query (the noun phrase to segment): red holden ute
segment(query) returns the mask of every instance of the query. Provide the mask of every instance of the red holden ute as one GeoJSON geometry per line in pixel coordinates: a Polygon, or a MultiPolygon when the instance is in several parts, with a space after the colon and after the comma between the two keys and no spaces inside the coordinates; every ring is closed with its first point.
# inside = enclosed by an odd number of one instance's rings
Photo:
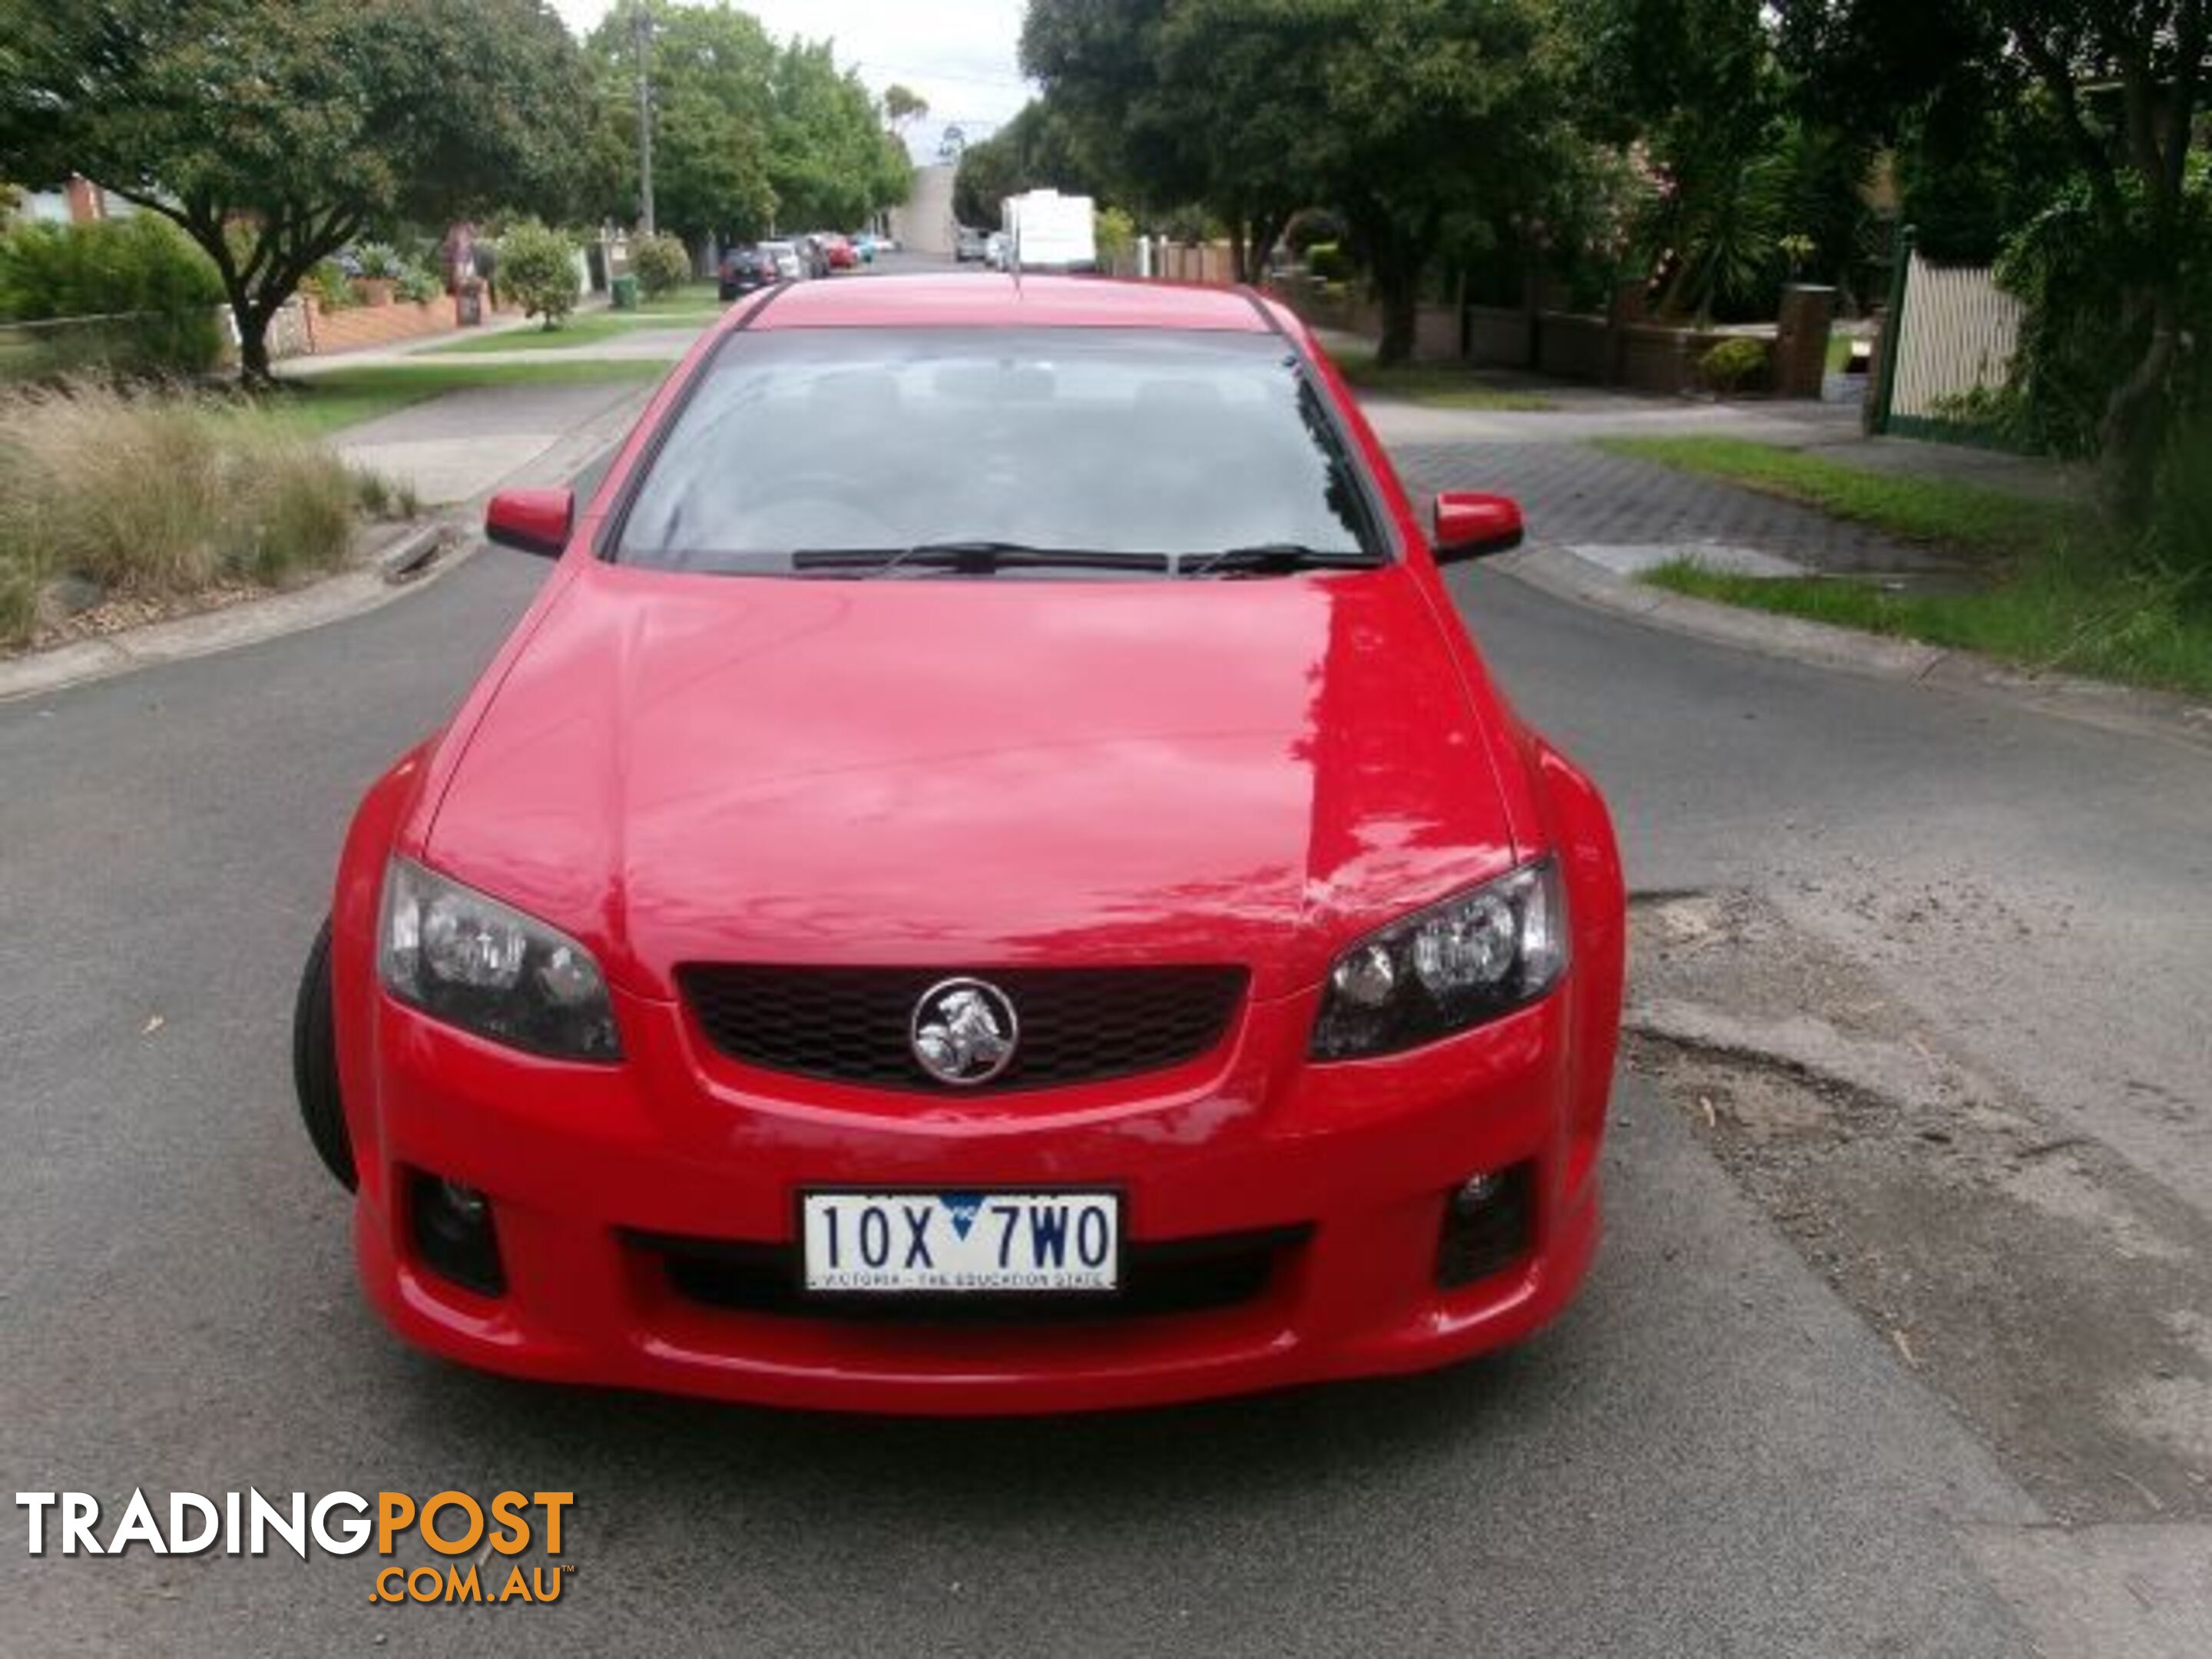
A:
{"type": "Polygon", "coordinates": [[[1337,373],[1294,316],[1254,293],[1088,280],[941,276],[774,288],[733,308],[663,386],[592,497],[514,490],[489,504],[489,538],[555,559],[545,587],[448,726],[374,783],[356,816],[297,1003],[294,1060],[307,1130],[354,1199],[353,1237],[368,1297],[407,1340],[506,1374],[802,1407],[927,1413],[1061,1411],[1136,1405],[1437,1366],[1532,1334],[1569,1303],[1591,1259],[1623,969],[1624,893],[1609,816],[1592,784],[1506,705],[1458,621],[1439,568],[1517,543],[1520,513],[1501,496],[1448,492],[1419,520],[1337,373]]]}

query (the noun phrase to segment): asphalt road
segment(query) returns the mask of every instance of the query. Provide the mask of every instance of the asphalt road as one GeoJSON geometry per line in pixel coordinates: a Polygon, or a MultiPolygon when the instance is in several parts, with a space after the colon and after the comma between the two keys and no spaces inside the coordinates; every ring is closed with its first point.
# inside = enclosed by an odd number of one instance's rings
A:
{"type": "MultiPolygon", "coordinates": [[[[390,757],[443,718],[544,574],[531,559],[492,550],[422,593],[347,624],[0,708],[0,1444],[8,1491],[88,1490],[116,1516],[130,1491],[573,1490],[562,1603],[536,1611],[372,1606],[368,1560],[27,1559],[20,1511],[0,1528],[0,1652],[1052,1652],[1984,1655],[2030,1651],[2028,1633],[1974,1540],[2034,1531],[2044,1517],[1973,1437],[1742,1199],[1674,1113],[1626,1086],[1607,1153],[1612,1232],[1585,1300],[1527,1349],[1437,1376],[1121,1418],[977,1425],[825,1419],[513,1384],[447,1368],[402,1350],[356,1298],[342,1200],[298,1133],[286,1069],[289,1001],[351,802],[390,757]]],[[[1474,627],[1521,703],[1585,757],[1613,793],[1638,882],[1703,884],[1761,868],[1816,821],[1906,855],[1915,816],[1972,809],[2008,822],[2010,795],[2071,778],[2086,793],[2144,763],[2120,741],[1997,709],[1768,663],[1583,613],[1480,574],[1462,586],[1474,627]]],[[[2087,806],[2005,831],[2024,854],[2089,831],[2087,806]]]]}

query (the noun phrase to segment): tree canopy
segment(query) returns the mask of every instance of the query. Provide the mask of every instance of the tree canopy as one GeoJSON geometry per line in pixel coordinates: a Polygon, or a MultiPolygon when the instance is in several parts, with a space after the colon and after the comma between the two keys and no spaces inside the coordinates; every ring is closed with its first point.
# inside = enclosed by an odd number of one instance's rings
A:
{"type": "Polygon", "coordinates": [[[39,181],[79,173],[179,225],[213,259],[238,322],[245,377],[266,378],[266,325],[313,267],[372,226],[400,219],[434,224],[503,204],[565,214],[573,205],[586,82],[578,51],[557,18],[538,1],[338,0],[95,0],[60,7],[38,0],[0,0],[0,172],[39,181]]]}
{"type": "Polygon", "coordinates": [[[2014,376],[2031,426],[2043,441],[2102,454],[2114,505],[2135,512],[2145,501],[2173,417],[2204,404],[2212,389],[2191,343],[2212,325],[2212,297],[2198,274],[2212,263],[2212,202],[2199,136],[2212,9],[2207,0],[1780,0],[1780,49],[1813,86],[1844,105],[1844,118],[1899,142],[1908,217],[1932,209],[1938,246],[2002,240],[2004,275],[2030,303],[2030,325],[2014,376]]]}
{"type": "MultiPolygon", "coordinates": [[[[854,73],[837,68],[830,42],[774,41],[752,15],[724,3],[684,4],[673,0],[643,0],[651,27],[647,52],[652,96],[656,221],[689,241],[751,240],[775,223],[792,229],[851,225],[905,198],[911,171],[902,145],[886,131],[886,117],[854,73]]],[[[591,198],[598,214],[626,220],[638,210],[635,9],[627,5],[610,12],[586,43],[599,88],[591,198]]],[[[926,106],[901,102],[911,119],[926,106]]]]}
{"type": "Polygon", "coordinates": [[[1069,193],[1097,193],[1097,181],[1083,161],[1064,118],[1042,101],[1032,100],[989,137],[967,145],[960,155],[955,176],[953,202],[955,219],[964,225],[999,228],[1004,198],[1033,188],[1055,188],[1069,193]]]}
{"type": "Polygon", "coordinates": [[[1023,64],[1040,82],[1079,162],[1121,197],[1156,213],[1194,202],[1229,227],[1248,276],[1298,206],[1326,203],[1345,215],[1384,301],[1386,361],[1407,350],[1420,275],[1453,228],[1534,213],[1558,167],[1553,148],[1564,133],[1547,45],[1551,0],[1139,0],[1106,8],[1081,0],[1030,0],[1022,40],[1023,64]]]}

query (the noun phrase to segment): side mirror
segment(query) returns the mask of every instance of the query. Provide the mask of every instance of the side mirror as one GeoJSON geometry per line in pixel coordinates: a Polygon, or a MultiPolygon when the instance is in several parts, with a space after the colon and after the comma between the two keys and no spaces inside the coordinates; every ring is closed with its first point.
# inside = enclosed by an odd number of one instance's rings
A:
{"type": "Polygon", "coordinates": [[[488,541],[543,556],[556,557],[564,550],[571,533],[574,501],[569,489],[523,489],[499,492],[490,499],[485,512],[484,533],[488,541]]]}
{"type": "Polygon", "coordinates": [[[1521,509],[1514,500],[1499,495],[1468,491],[1445,491],[1436,495],[1433,509],[1433,552],[1440,564],[1462,562],[1512,550],[1522,544],[1524,528],[1521,509]]]}

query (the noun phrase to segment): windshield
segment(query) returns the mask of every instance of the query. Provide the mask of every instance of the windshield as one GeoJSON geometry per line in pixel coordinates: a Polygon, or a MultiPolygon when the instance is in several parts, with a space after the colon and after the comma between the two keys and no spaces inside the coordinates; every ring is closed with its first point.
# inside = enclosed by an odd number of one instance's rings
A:
{"type": "Polygon", "coordinates": [[[1291,348],[1274,334],[1092,329],[866,329],[764,331],[732,335],[681,411],[629,510],[614,556],[623,562],[661,568],[767,574],[790,569],[793,552],[877,551],[984,542],[1042,553],[1121,554],[1159,569],[1163,555],[1184,558],[1263,546],[1356,560],[1386,551],[1341,437],[1291,348]]]}

